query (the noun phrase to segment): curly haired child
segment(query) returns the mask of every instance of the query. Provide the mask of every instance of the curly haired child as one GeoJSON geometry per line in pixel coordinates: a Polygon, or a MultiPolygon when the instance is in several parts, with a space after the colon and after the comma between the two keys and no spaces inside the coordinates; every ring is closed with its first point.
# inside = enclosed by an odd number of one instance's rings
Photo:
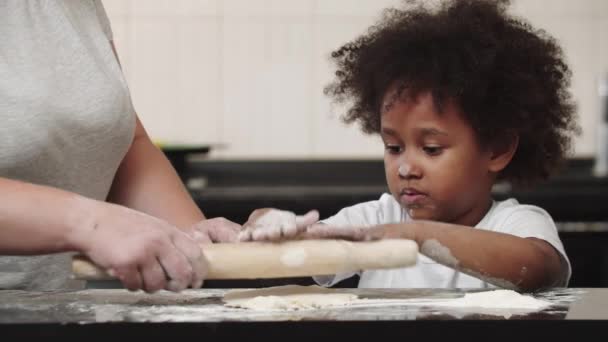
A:
{"type": "MultiPolygon", "coordinates": [[[[388,238],[412,239],[418,243],[421,255],[415,266],[401,269],[360,271],[359,287],[392,288],[484,288],[497,286],[524,292],[567,285],[571,275],[570,264],[551,216],[540,207],[518,203],[514,197],[500,202],[492,198],[492,186],[500,180],[529,184],[548,178],[565,158],[570,147],[572,134],[577,132],[574,104],[568,90],[571,74],[558,43],[546,33],[507,13],[509,1],[471,0],[441,1],[435,8],[411,0],[402,8],[387,9],[381,20],[363,35],[339,48],[331,55],[337,66],[336,79],[324,91],[335,100],[350,105],[344,120],[360,123],[364,132],[380,135],[385,147],[384,160],[386,177],[390,194],[383,194],[379,199],[345,208],[333,216],[311,226],[311,220],[299,220],[276,209],[254,211],[241,236],[242,240],[263,240],[304,235],[309,238],[341,238],[357,240],[388,238]],[[267,218],[282,216],[288,224],[277,225],[267,218]]],[[[314,277],[319,284],[330,286],[355,274],[314,277]]]]}

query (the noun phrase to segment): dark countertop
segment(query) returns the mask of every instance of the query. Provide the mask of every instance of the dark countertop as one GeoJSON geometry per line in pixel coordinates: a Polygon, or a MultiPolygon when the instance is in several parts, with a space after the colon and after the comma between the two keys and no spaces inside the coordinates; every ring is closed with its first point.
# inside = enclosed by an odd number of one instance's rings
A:
{"type": "Polygon", "coordinates": [[[429,332],[440,327],[445,329],[443,333],[449,333],[449,329],[462,329],[473,324],[479,333],[486,329],[505,329],[493,333],[509,334],[513,328],[523,323],[497,325],[495,321],[525,322],[526,329],[545,330],[544,335],[552,333],[548,329],[556,331],[561,327],[587,329],[602,323],[608,328],[608,289],[563,288],[536,293],[534,297],[551,302],[552,306],[539,311],[516,309],[451,308],[432,303],[462,297],[465,293],[479,290],[407,289],[335,289],[341,292],[355,293],[361,298],[376,298],[396,300],[390,305],[359,304],[354,306],[325,309],[290,311],[258,311],[224,307],[222,300],[223,294],[230,289],[211,289],[189,290],[179,294],[168,292],[149,294],[118,289],[48,292],[35,292],[6,290],[0,291],[0,330],[4,334],[35,337],[67,337],[92,333],[92,337],[107,336],[118,332],[156,335],[166,333],[226,336],[256,332],[270,335],[296,333],[312,334],[321,331],[333,334],[349,332],[366,335],[395,332],[408,328],[410,335],[424,331],[429,332]],[[442,322],[435,328],[431,322],[442,322]]]}

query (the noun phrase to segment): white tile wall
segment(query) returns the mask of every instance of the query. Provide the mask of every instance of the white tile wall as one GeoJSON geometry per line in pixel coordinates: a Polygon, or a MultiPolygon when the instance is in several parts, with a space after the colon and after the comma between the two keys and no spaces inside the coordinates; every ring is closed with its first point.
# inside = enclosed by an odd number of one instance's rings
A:
{"type": "Polygon", "coordinates": [[[587,0],[579,1],[557,0],[516,0],[514,4],[514,12],[527,19],[534,25],[545,30],[560,42],[564,50],[568,62],[573,72],[571,89],[578,106],[578,115],[583,134],[576,139],[575,149],[576,155],[591,156],[595,153],[595,128],[598,121],[600,107],[597,92],[598,76],[608,71],[608,0],[587,0]]]}
{"type": "Polygon", "coordinates": [[[310,32],[312,25],[308,17],[294,17],[288,22],[275,17],[240,17],[226,16],[223,47],[225,64],[223,68],[224,88],[223,139],[232,147],[226,152],[233,155],[251,156],[260,156],[306,155],[309,151],[310,140],[311,88],[310,58],[312,47],[310,32]]]}
{"type": "MultiPolygon", "coordinates": [[[[376,138],[363,135],[355,125],[347,126],[339,120],[340,108],[333,108],[322,92],[324,86],[331,80],[332,72],[328,57],[332,50],[361,33],[380,16],[382,8],[402,2],[398,0],[102,0],[112,23],[116,45],[129,82],[136,108],[144,124],[154,139],[190,143],[224,143],[227,147],[214,153],[217,158],[377,158],[383,151],[376,138]]],[[[579,105],[579,115],[584,134],[576,140],[575,153],[582,156],[592,155],[595,149],[595,128],[599,109],[595,83],[600,72],[608,72],[608,0],[514,0],[514,12],[530,20],[534,25],[545,29],[562,43],[568,60],[574,72],[572,90],[579,105]]]]}
{"type": "Polygon", "coordinates": [[[346,23],[342,22],[336,17],[332,15],[316,17],[313,33],[315,38],[314,54],[312,63],[314,68],[313,91],[313,102],[314,106],[312,115],[313,119],[311,130],[313,137],[311,151],[312,156],[323,158],[334,158],[373,157],[382,156],[383,148],[378,137],[363,135],[357,124],[346,125],[339,118],[346,110],[332,103],[329,98],[323,96],[323,88],[333,79],[333,69],[329,59],[332,51],[338,48],[346,41],[350,39],[356,34],[362,33],[373,20],[366,17],[350,17],[346,23]]]}

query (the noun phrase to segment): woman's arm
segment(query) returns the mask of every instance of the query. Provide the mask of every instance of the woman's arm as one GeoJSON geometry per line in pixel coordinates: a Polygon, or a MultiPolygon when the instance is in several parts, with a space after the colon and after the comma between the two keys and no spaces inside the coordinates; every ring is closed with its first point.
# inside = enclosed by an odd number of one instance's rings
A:
{"type": "Polygon", "coordinates": [[[87,217],[90,213],[90,201],[79,195],[50,187],[32,184],[5,178],[0,178],[0,254],[9,255],[24,255],[54,253],[81,249],[72,238],[78,229],[85,229],[89,221],[87,217]]]}
{"type": "Polygon", "coordinates": [[[0,255],[22,255],[47,254],[68,251],[75,251],[85,254],[95,263],[115,274],[128,289],[143,289],[151,292],[164,288],[180,291],[188,286],[200,287],[206,272],[206,266],[200,247],[190,238],[176,227],[156,218],[128,208],[91,199],[56,188],[28,183],[4,178],[0,178],[0,255]]]}
{"type": "MultiPolygon", "coordinates": [[[[109,201],[127,206],[166,220],[189,232],[198,242],[206,243],[211,242],[229,242],[235,240],[241,226],[224,218],[205,219],[204,215],[193,200],[173,167],[164,154],[153,144],[139,119],[136,117],[136,128],[133,142],[116,175],[109,196],[109,201]]],[[[120,66],[120,60],[113,41],[109,41],[117,61],[120,66]]]]}
{"type": "Polygon", "coordinates": [[[108,197],[108,201],[126,206],[165,220],[181,228],[188,228],[206,218],[190,195],[173,167],[162,151],[153,144],[137,117],[135,135],[133,141],[117,172],[108,197]]]}

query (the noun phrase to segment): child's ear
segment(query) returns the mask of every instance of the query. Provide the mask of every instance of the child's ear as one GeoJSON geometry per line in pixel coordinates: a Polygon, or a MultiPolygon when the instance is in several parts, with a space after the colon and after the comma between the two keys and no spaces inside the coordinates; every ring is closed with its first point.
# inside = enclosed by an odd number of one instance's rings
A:
{"type": "Polygon", "coordinates": [[[489,171],[497,173],[503,170],[511,161],[514,155],[517,150],[519,142],[519,136],[516,134],[508,134],[503,138],[492,144],[492,146],[488,168],[489,171]]]}

